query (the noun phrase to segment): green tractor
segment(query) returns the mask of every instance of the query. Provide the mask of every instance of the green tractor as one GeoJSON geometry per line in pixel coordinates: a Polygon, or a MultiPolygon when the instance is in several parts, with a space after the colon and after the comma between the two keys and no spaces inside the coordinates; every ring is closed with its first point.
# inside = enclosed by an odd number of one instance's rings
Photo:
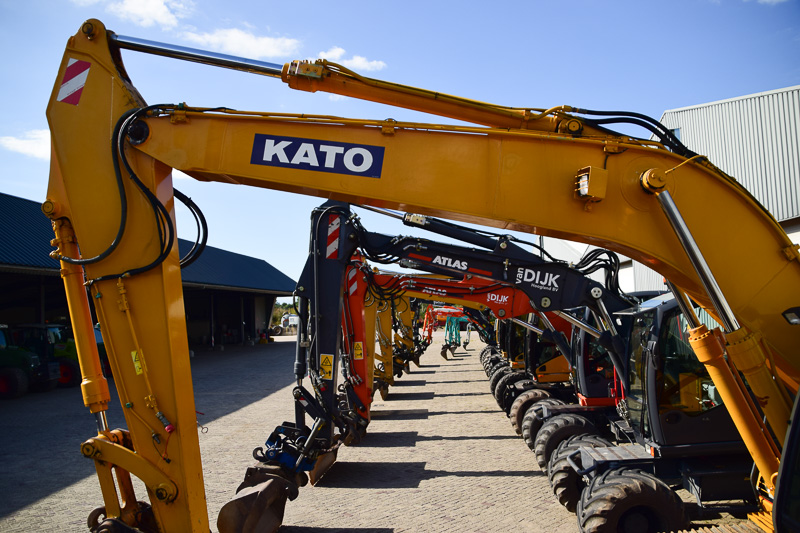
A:
{"type": "Polygon", "coordinates": [[[60,371],[58,363],[50,361],[46,358],[42,358],[35,352],[19,344],[12,332],[7,325],[0,324],[0,399],[8,399],[20,397],[30,389],[39,390],[49,390],[55,387],[60,376],[60,371]]]}

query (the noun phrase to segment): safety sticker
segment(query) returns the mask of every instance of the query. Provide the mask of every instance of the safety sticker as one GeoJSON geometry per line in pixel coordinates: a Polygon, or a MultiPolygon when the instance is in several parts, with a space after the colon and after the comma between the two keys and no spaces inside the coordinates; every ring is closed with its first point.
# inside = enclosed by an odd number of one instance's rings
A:
{"type": "Polygon", "coordinates": [[[354,359],[357,360],[361,360],[364,358],[363,351],[363,343],[361,342],[355,342],[354,345],[354,359]]]}
{"type": "Polygon", "coordinates": [[[326,248],[326,259],[338,259],[339,240],[341,225],[340,217],[332,213],[329,217],[329,221],[326,248]]]}
{"type": "Polygon", "coordinates": [[[138,351],[135,350],[131,352],[131,355],[136,373],[137,375],[141,375],[143,372],[139,357],[138,351]]]}
{"type": "Polygon", "coordinates": [[[352,295],[358,288],[358,278],[357,280],[358,269],[352,268],[349,272],[347,277],[348,279],[347,283],[348,285],[348,295],[352,295]]]}
{"type": "Polygon", "coordinates": [[[333,355],[326,354],[322,354],[320,364],[320,372],[322,379],[328,380],[332,380],[333,355]]]}
{"type": "Polygon", "coordinates": [[[89,71],[91,66],[90,62],[70,58],[62,80],[56,100],[67,104],[78,105],[82,92],[87,80],[89,71]]]}

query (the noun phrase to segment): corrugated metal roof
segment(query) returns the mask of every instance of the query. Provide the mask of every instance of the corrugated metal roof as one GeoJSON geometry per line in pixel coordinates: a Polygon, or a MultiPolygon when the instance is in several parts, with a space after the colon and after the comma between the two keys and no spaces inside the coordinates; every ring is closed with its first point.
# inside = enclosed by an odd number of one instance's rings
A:
{"type": "MultiPolygon", "coordinates": [[[[296,282],[265,261],[263,260],[207,246],[200,257],[193,263],[181,271],[183,282],[187,283],[255,290],[285,295],[291,295],[296,287],[296,282]]],[[[182,257],[190,250],[193,243],[179,238],[179,249],[182,257]]]]}
{"type": "MultiPolygon", "coordinates": [[[[5,194],[0,192],[0,229],[3,233],[0,243],[0,269],[45,269],[58,276],[60,263],[48,256],[53,249],[50,243],[54,236],[49,220],[42,214],[39,203],[5,194]]],[[[282,295],[289,295],[295,290],[296,282],[263,260],[207,246],[201,257],[182,271],[183,283],[265,292],[282,295]]],[[[179,250],[182,256],[186,254],[193,243],[179,238],[179,250]]]]}
{"type": "Polygon", "coordinates": [[[680,129],[680,140],[693,151],[707,156],[717,166],[735,178],[769,210],[777,220],[782,221],[800,217],[800,85],[694,106],[665,111],[660,121],[670,129],[680,129]]]}

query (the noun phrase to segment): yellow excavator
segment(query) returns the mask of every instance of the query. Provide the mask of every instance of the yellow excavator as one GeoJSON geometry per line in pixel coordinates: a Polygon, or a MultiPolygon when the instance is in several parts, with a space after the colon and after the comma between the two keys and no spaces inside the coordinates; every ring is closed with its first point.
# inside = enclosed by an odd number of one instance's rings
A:
{"type": "MultiPolygon", "coordinates": [[[[800,378],[800,253],[775,220],[736,180],[688,149],[658,122],[637,113],[597,111],[564,106],[547,109],[506,107],[367,78],[326,60],[276,65],[116,35],[94,18],[85,22],[67,44],[47,110],[52,139],[51,175],[43,211],[53,221],[55,257],[60,260],[80,362],[84,403],[97,420],[97,434],[85,440],[80,451],[94,460],[104,500],[102,513],[107,519],[141,531],[209,532],[191,378],[180,272],[181,261],[175,244],[175,199],[184,199],[173,187],[173,168],[198,180],[261,187],[573,240],[617,251],[656,270],[675,286],[676,295],[690,311],[694,301],[714,316],[723,328],[710,331],[695,319],[689,341],[710,374],[754,461],[761,512],[755,519],[768,528],[775,498],[792,477],[791,469],[779,476],[783,447],[800,378]],[[196,107],[183,103],[148,105],[126,73],[121,56],[127,49],[275,77],[296,90],[329,92],[456,119],[462,126],[196,107]],[[106,415],[110,395],[96,351],[87,286],[97,313],[129,430],[111,430],[106,415]],[[642,125],[655,140],[630,137],[608,129],[620,123],[642,125]],[[138,503],[130,481],[131,474],[145,482],[149,503],[138,503]]],[[[286,498],[297,494],[291,484],[270,477],[256,504],[267,513],[247,515],[251,526],[263,518],[272,532],[279,525],[286,498]]],[[[521,267],[508,272],[509,284],[534,284],[556,296],[558,280],[521,267]]],[[[547,311],[552,299],[546,294],[531,303],[539,310],[547,311]]]]}

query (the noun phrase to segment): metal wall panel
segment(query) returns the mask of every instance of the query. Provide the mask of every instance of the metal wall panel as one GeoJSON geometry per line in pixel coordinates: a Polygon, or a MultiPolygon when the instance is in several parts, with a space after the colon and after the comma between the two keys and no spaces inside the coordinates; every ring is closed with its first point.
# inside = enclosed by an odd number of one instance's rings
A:
{"type": "Polygon", "coordinates": [[[780,221],[800,217],[800,85],[696,106],[665,111],[660,121],[670,129],[679,128],[681,141],[693,151],[707,156],[717,166],[735,178],[746,188],[780,221]]]}
{"type": "Polygon", "coordinates": [[[632,261],[633,271],[633,278],[634,286],[636,291],[653,290],[666,290],[667,288],[664,281],[664,277],[655,271],[635,261],[632,261]]]}

